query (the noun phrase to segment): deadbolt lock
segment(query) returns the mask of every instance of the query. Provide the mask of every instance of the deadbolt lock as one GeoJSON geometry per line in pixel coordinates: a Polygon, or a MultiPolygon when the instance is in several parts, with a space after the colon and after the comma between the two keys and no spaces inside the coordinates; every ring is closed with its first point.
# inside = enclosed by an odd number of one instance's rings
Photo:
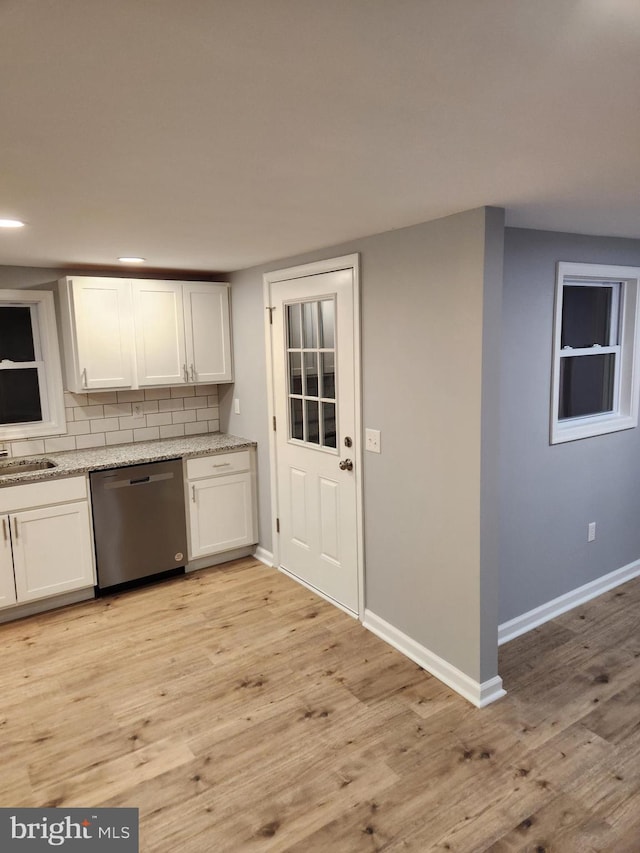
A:
{"type": "Polygon", "coordinates": [[[353,443],[351,437],[347,436],[344,439],[344,444],[347,448],[351,448],[353,443]]]}

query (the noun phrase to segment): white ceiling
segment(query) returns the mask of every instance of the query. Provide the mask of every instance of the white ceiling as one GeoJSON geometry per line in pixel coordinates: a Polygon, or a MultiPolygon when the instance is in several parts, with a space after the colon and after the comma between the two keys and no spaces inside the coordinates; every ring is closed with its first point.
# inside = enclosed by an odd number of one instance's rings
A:
{"type": "Polygon", "coordinates": [[[23,217],[29,227],[0,234],[0,265],[111,265],[119,255],[142,254],[154,268],[227,271],[488,204],[506,207],[509,225],[637,237],[640,233],[640,2],[636,0],[0,0],[0,217],[23,217]]]}

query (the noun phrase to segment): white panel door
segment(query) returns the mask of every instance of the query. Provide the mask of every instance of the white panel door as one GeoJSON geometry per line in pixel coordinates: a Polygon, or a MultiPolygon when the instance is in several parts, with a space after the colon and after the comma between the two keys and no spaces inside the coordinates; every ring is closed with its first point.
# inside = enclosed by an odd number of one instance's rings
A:
{"type": "Polygon", "coordinates": [[[164,281],[139,280],[132,282],[138,386],[152,386],[182,384],[188,381],[184,329],[182,287],[180,283],[164,281]]]}
{"type": "Polygon", "coordinates": [[[0,538],[0,608],[11,605],[16,603],[16,594],[12,553],[11,542],[9,531],[9,520],[8,516],[3,516],[0,520],[0,524],[2,528],[2,534],[0,538]]]}
{"type": "Polygon", "coordinates": [[[358,568],[357,493],[354,466],[356,437],[355,433],[354,288],[352,268],[271,283],[273,376],[276,419],[277,493],[280,532],[278,544],[281,568],[353,612],[358,612],[358,568]]]}
{"type": "Polygon", "coordinates": [[[82,389],[121,388],[131,387],[133,374],[131,290],[130,282],[119,279],[92,277],[73,278],[72,286],[74,309],[76,319],[79,376],[82,389]]]}
{"type": "Polygon", "coordinates": [[[20,603],[94,585],[94,577],[88,504],[85,500],[71,503],[18,512],[10,516],[17,598],[20,603]]]}
{"type": "Polygon", "coordinates": [[[183,287],[184,301],[186,348],[190,381],[197,383],[215,383],[232,381],[232,374],[229,305],[229,286],[225,284],[209,283],[185,283],[183,287]]]}
{"type": "Polygon", "coordinates": [[[255,543],[256,539],[253,513],[252,478],[250,473],[242,473],[201,480],[189,483],[189,513],[191,548],[190,559],[209,555],[255,543]]]}

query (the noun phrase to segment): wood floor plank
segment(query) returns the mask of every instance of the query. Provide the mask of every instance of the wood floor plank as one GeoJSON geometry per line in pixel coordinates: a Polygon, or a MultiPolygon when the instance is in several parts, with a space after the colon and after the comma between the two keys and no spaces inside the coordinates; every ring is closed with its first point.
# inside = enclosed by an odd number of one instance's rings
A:
{"type": "Polygon", "coordinates": [[[335,608],[281,574],[249,558],[206,571],[0,626],[4,654],[0,659],[0,805],[131,806],[140,808],[142,853],[228,851],[232,853],[365,853],[492,852],[637,853],[640,849],[640,578],[500,648],[500,664],[510,694],[481,712],[335,608]]]}

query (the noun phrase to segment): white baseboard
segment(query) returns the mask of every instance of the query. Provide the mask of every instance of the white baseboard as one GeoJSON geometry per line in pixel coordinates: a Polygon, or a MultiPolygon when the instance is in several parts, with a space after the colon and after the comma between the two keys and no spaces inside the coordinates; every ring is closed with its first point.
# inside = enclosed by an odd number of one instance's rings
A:
{"type": "Polygon", "coordinates": [[[374,634],[395,648],[479,708],[485,707],[506,694],[502,686],[502,679],[498,676],[482,683],[476,681],[369,610],[365,610],[363,625],[374,634]]]}
{"type": "Polygon", "coordinates": [[[269,567],[273,567],[274,561],[273,553],[258,545],[255,550],[253,556],[258,560],[269,567]]]}
{"type": "Polygon", "coordinates": [[[65,593],[55,596],[4,608],[0,612],[0,623],[8,622],[17,619],[41,613],[46,611],[63,607],[95,598],[95,588],[92,586],[82,589],[65,593]]]}
{"type": "Polygon", "coordinates": [[[640,575],[640,559],[633,562],[595,580],[577,588],[500,625],[498,629],[498,645],[503,644],[588,601],[640,575]]]}
{"type": "Polygon", "coordinates": [[[224,563],[250,556],[253,556],[254,546],[245,546],[245,547],[234,549],[210,556],[198,558],[190,561],[185,567],[185,572],[188,573],[206,568],[218,566],[224,563]]]}

